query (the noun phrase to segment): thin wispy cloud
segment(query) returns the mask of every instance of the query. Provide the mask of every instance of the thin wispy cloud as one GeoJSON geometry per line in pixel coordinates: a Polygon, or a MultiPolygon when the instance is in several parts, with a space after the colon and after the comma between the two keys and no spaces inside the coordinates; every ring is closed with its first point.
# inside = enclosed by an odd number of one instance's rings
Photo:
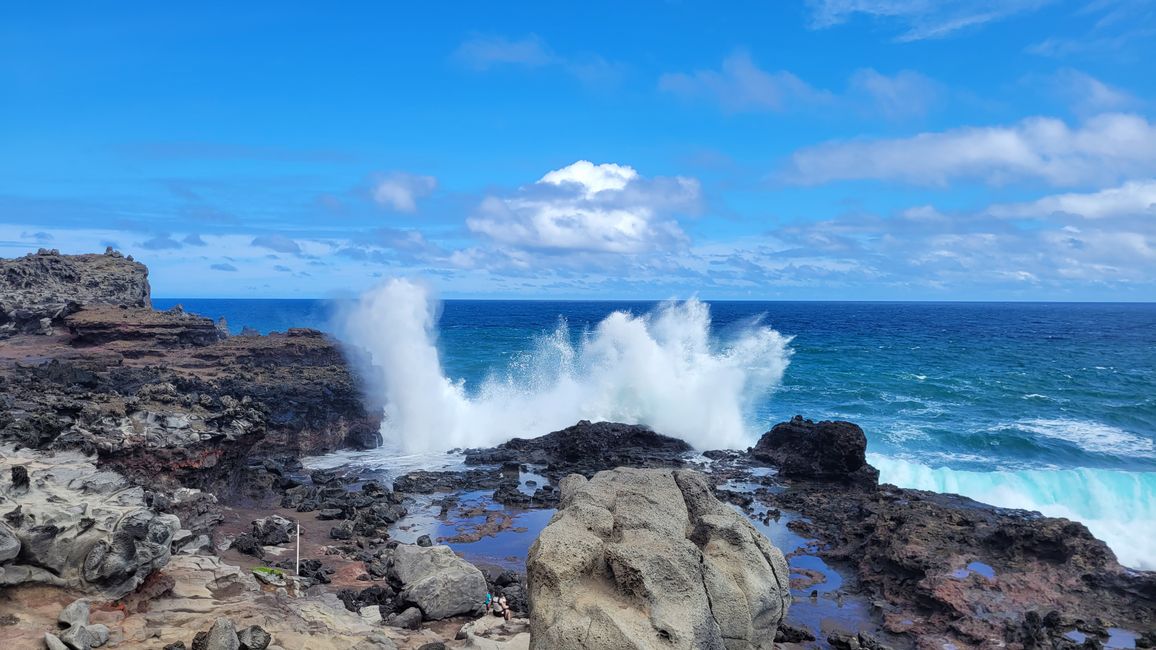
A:
{"type": "Polygon", "coordinates": [[[484,71],[496,66],[509,65],[531,67],[539,67],[555,63],[558,59],[550,50],[543,40],[536,35],[531,34],[521,38],[513,39],[496,35],[477,35],[465,41],[454,51],[452,58],[462,66],[475,70],[484,71]]]}
{"type": "Polygon", "coordinates": [[[808,0],[807,4],[811,14],[811,28],[826,29],[847,23],[860,15],[895,27],[900,31],[895,40],[904,42],[943,38],[1017,15],[1035,11],[1055,0],[808,0]]]}
{"type": "Polygon", "coordinates": [[[945,92],[941,85],[918,72],[905,69],[891,76],[869,68],[857,70],[848,80],[846,90],[840,93],[814,87],[791,72],[784,70],[771,71],[760,67],[746,50],[738,50],[723,60],[720,68],[662,74],[657,85],[661,91],[692,100],[702,100],[717,104],[724,111],[730,113],[807,111],[823,108],[831,111],[854,112],[894,119],[923,116],[940,101],[945,92]]]}
{"type": "Polygon", "coordinates": [[[598,54],[589,52],[562,54],[555,52],[542,38],[534,33],[518,38],[511,38],[499,35],[476,35],[464,41],[452,53],[451,60],[463,67],[478,72],[483,72],[502,67],[518,67],[527,69],[550,68],[561,71],[577,79],[585,85],[593,87],[612,85],[621,81],[627,73],[627,65],[611,61],[598,54]]]}
{"type": "Polygon", "coordinates": [[[1044,86],[1055,96],[1070,106],[1075,113],[1086,116],[1106,112],[1131,110],[1141,105],[1140,100],[1125,90],[1104,82],[1079,70],[1067,68],[1058,71],[1044,79],[1044,86]]]}
{"type": "Polygon", "coordinates": [[[1052,35],[1028,46],[1026,50],[1029,54],[1058,58],[1085,56],[1130,58],[1129,48],[1138,43],[1150,40],[1156,36],[1156,0],[1092,0],[1081,4],[1074,14],[1077,30],[1052,35]]]}

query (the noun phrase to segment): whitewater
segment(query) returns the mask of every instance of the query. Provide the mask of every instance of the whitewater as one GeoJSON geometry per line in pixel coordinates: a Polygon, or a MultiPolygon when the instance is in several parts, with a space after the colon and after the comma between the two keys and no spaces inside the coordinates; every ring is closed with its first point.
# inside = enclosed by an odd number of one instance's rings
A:
{"type": "Polygon", "coordinates": [[[539,337],[531,353],[518,356],[503,372],[491,374],[474,394],[468,393],[463,381],[446,377],[437,345],[438,304],[424,284],[395,278],[362,296],[341,318],[343,335],[368,352],[372,363],[363,370],[371,385],[380,389],[386,407],[382,434],[392,445],[409,453],[498,444],[515,436],[533,436],[567,427],[582,419],[644,423],[659,431],[685,439],[699,449],[740,447],[750,440],[746,417],[755,401],[779,384],[790,361],[789,338],[754,322],[726,341],[712,342],[709,308],[698,300],[665,303],[644,316],[616,310],[574,344],[565,321],[560,322],[552,333],[539,337]]]}
{"type": "Polygon", "coordinates": [[[181,301],[198,312],[227,316],[235,328],[249,325],[265,331],[293,326],[321,326],[368,352],[363,370],[374,399],[384,404],[386,449],[347,460],[378,466],[396,463],[400,453],[417,465],[446,457],[446,449],[494,445],[514,436],[537,436],[589,418],[641,423],[687,440],[700,449],[749,447],[769,427],[798,413],[813,419],[846,419],[860,424],[868,434],[870,462],[880,469],[882,480],[905,487],[962,494],[997,506],[1027,509],[1081,521],[1110,545],[1126,566],[1156,570],[1156,305],[1022,304],[647,302],[440,301],[420,282],[392,279],[355,301],[181,301]]]}

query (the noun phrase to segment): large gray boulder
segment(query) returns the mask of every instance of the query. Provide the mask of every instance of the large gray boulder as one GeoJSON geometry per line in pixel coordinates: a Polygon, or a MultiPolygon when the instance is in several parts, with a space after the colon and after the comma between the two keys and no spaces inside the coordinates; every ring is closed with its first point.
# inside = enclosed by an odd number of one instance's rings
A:
{"type": "Polygon", "coordinates": [[[774,635],[790,604],[788,567],[782,554],[740,514],[716,499],[704,476],[693,471],[621,468],[597,473],[590,481],[576,474],[562,480],[560,508],[530,550],[527,563],[531,616],[531,648],[643,649],[652,647],[729,650],[773,648],[774,635]]]}
{"type": "Polygon", "coordinates": [[[50,584],[113,600],[133,591],[150,573],[169,562],[172,537],[179,528],[179,520],[173,515],[159,515],[146,507],[142,488],[129,486],[117,473],[99,471],[84,455],[76,452],[57,452],[51,456],[27,449],[16,451],[12,446],[0,446],[0,587],[28,583],[50,584]],[[16,466],[24,467],[29,477],[28,485],[19,485],[8,478],[16,466]]]}
{"type": "Polygon", "coordinates": [[[403,586],[398,598],[418,607],[426,620],[438,620],[457,615],[477,613],[483,607],[487,586],[486,579],[479,569],[455,555],[448,546],[423,547],[414,545],[400,545],[393,550],[388,577],[403,586]]]}

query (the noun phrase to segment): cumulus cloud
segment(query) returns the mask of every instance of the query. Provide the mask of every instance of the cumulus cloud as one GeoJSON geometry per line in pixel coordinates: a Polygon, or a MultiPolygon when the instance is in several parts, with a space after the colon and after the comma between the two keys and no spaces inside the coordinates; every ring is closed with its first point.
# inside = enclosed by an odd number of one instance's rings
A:
{"type": "Polygon", "coordinates": [[[372,191],[373,198],[376,203],[399,212],[413,213],[417,208],[417,200],[432,193],[437,185],[436,179],[431,176],[415,175],[402,172],[393,172],[376,179],[372,191]]]}
{"type": "Polygon", "coordinates": [[[1118,182],[1124,178],[1156,173],[1156,126],[1139,115],[1110,113],[1095,116],[1074,127],[1052,117],[1032,117],[1010,126],[966,127],[896,139],[865,139],[831,142],[800,150],[792,155],[782,178],[798,184],[817,184],[841,180],[881,180],[926,185],[945,185],[952,179],[978,180],[995,186],[1018,180],[1034,180],[1057,186],[1118,182]]]}
{"type": "Polygon", "coordinates": [[[1053,0],[808,0],[807,4],[811,12],[811,28],[822,29],[846,23],[858,14],[895,24],[902,30],[896,41],[914,41],[947,37],[967,28],[974,28],[1019,14],[1033,11],[1047,4],[1053,0]]]}
{"type": "Polygon", "coordinates": [[[719,70],[699,70],[692,73],[669,73],[661,76],[658,83],[660,90],[691,99],[704,99],[719,104],[724,111],[735,113],[769,111],[778,112],[823,106],[839,110],[855,110],[891,118],[900,118],[924,115],[942,96],[942,87],[926,76],[906,69],[890,76],[869,68],[856,71],[848,80],[846,93],[841,94],[816,88],[787,70],[771,71],[762,69],[746,51],[739,50],[724,59],[719,70]]]}
{"type": "Polygon", "coordinates": [[[488,196],[466,223],[471,231],[484,235],[498,244],[516,248],[563,251],[591,251],[615,253],[634,253],[666,247],[683,241],[687,238],[670,214],[695,210],[701,198],[698,180],[682,177],[644,179],[630,166],[611,164],[595,164],[584,160],[550,172],[534,183],[507,197],[488,196]]]}
{"type": "Polygon", "coordinates": [[[453,54],[453,58],[462,65],[477,70],[485,70],[498,65],[518,65],[530,67],[544,66],[554,62],[557,58],[537,35],[531,34],[521,39],[510,39],[502,36],[490,35],[480,35],[472,37],[461,44],[453,54]]]}
{"type": "Polygon", "coordinates": [[[997,217],[1029,218],[1044,217],[1055,214],[1067,214],[1092,219],[1146,215],[1156,217],[1156,178],[1139,181],[1130,181],[1120,186],[1089,193],[1070,193],[1048,196],[1031,202],[997,205],[989,209],[989,213],[997,217]]]}
{"type": "Polygon", "coordinates": [[[301,247],[295,240],[280,234],[256,236],[251,242],[251,246],[266,248],[280,253],[293,254],[301,254],[301,247]]]}
{"type": "Polygon", "coordinates": [[[215,270],[229,272],[236,272],[239,270],[234,265],[227,263],[215,263],[210,266],[211,270],[215,270]]]}

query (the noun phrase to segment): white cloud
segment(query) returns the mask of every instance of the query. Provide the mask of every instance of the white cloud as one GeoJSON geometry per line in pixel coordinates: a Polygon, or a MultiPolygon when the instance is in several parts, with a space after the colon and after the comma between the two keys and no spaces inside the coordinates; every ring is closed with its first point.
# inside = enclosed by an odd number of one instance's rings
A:
{"type": "Polygon", "coordinates": [[[417,210],[417,199],[429,195],[437,186],[437,180],[431,176],[416,175],[400,172],[395,172],[377,179],[373,187],[372,193],[374,201],[381,205],[397,211],[411,213],[417,210]]]}
{"type": "Polygon", "coordinates": [[[695,210],[700,198],[699,184],[695,179],[681,177],[644,179],[630,166],[579,161],[571,165],[548,173],[536,182],[507,197],[488,196],[467,223],[470,230],[486,236],[499,245],[520,249],[636,253],[665,247],[684,241],[685,235],[669,213],[695,210]]]}
{"type": "Polygon", "coordinates": [[[896,23],[905,31],[896,39],[903,42],[946,37],[966,28],[973,28],[1018,14],[1033,11],[1048,3],[1052,0],[807,0],[812,13],[811,27],[818,29],[828,28],[848,22],[857,14],[896,23]]]}
{"type": "Polygon", "coordinates": [[[1156,217],[1156,178],[1142,181],[1130,181],[1121,186],[1090,193],[1070,193],[1048,196],[1032,202],[992,206],[988,212],[996,217],[1030,218],[1044,217],[1059,213],[1094,219],[1148,215],[1156,217]]]}
{"type": "Polygon", "coordinates": [[[1055,118],[1032,117],[1010,126],[967,127],[897,139],[868,139],[830,142],[793,153],[783,177],[788,181],[801,184],[817,184],[840,180],[881,180],[927,185],[945,185],[952,179],[970,179],[996,185],[1026,179],[1061,186],[1119,182],[1122,178],[1156,173],[1156,126],[1140,116],[1128,114],[1101,114],[1074,128],[1055,118]]]}
{"type": "Polygon", "coordinates": [[[554,63],[557,59],[544,42],[537,35],[531,34],[521,39],[513,40],[500,36],[476,36],[462,43],[454,53],[454,58],[464,66],[477,70],[486,70],[497,65],[519,65],[529,67],[539,67],[554,63]]]}
{"type": "Polygon", "coordinates": [[[724,59],[719,70],[699,70],[692,73],[668,73],[661,76],[658,83],[659,89],[688,98],[700,98],[715,102],[728,112],[786,111],[809,108],[822,105],[832,109],[882,115],[891,119],[918,116],[926,114],[942,94],[941,86],[926,76],[908,69],[890,76],[869,68],[856,71],[848,81],[846,93],[842,95],[813,87],[789,71],[768,71],[760,68],[747,52],[740,50],[724,59]]]}

